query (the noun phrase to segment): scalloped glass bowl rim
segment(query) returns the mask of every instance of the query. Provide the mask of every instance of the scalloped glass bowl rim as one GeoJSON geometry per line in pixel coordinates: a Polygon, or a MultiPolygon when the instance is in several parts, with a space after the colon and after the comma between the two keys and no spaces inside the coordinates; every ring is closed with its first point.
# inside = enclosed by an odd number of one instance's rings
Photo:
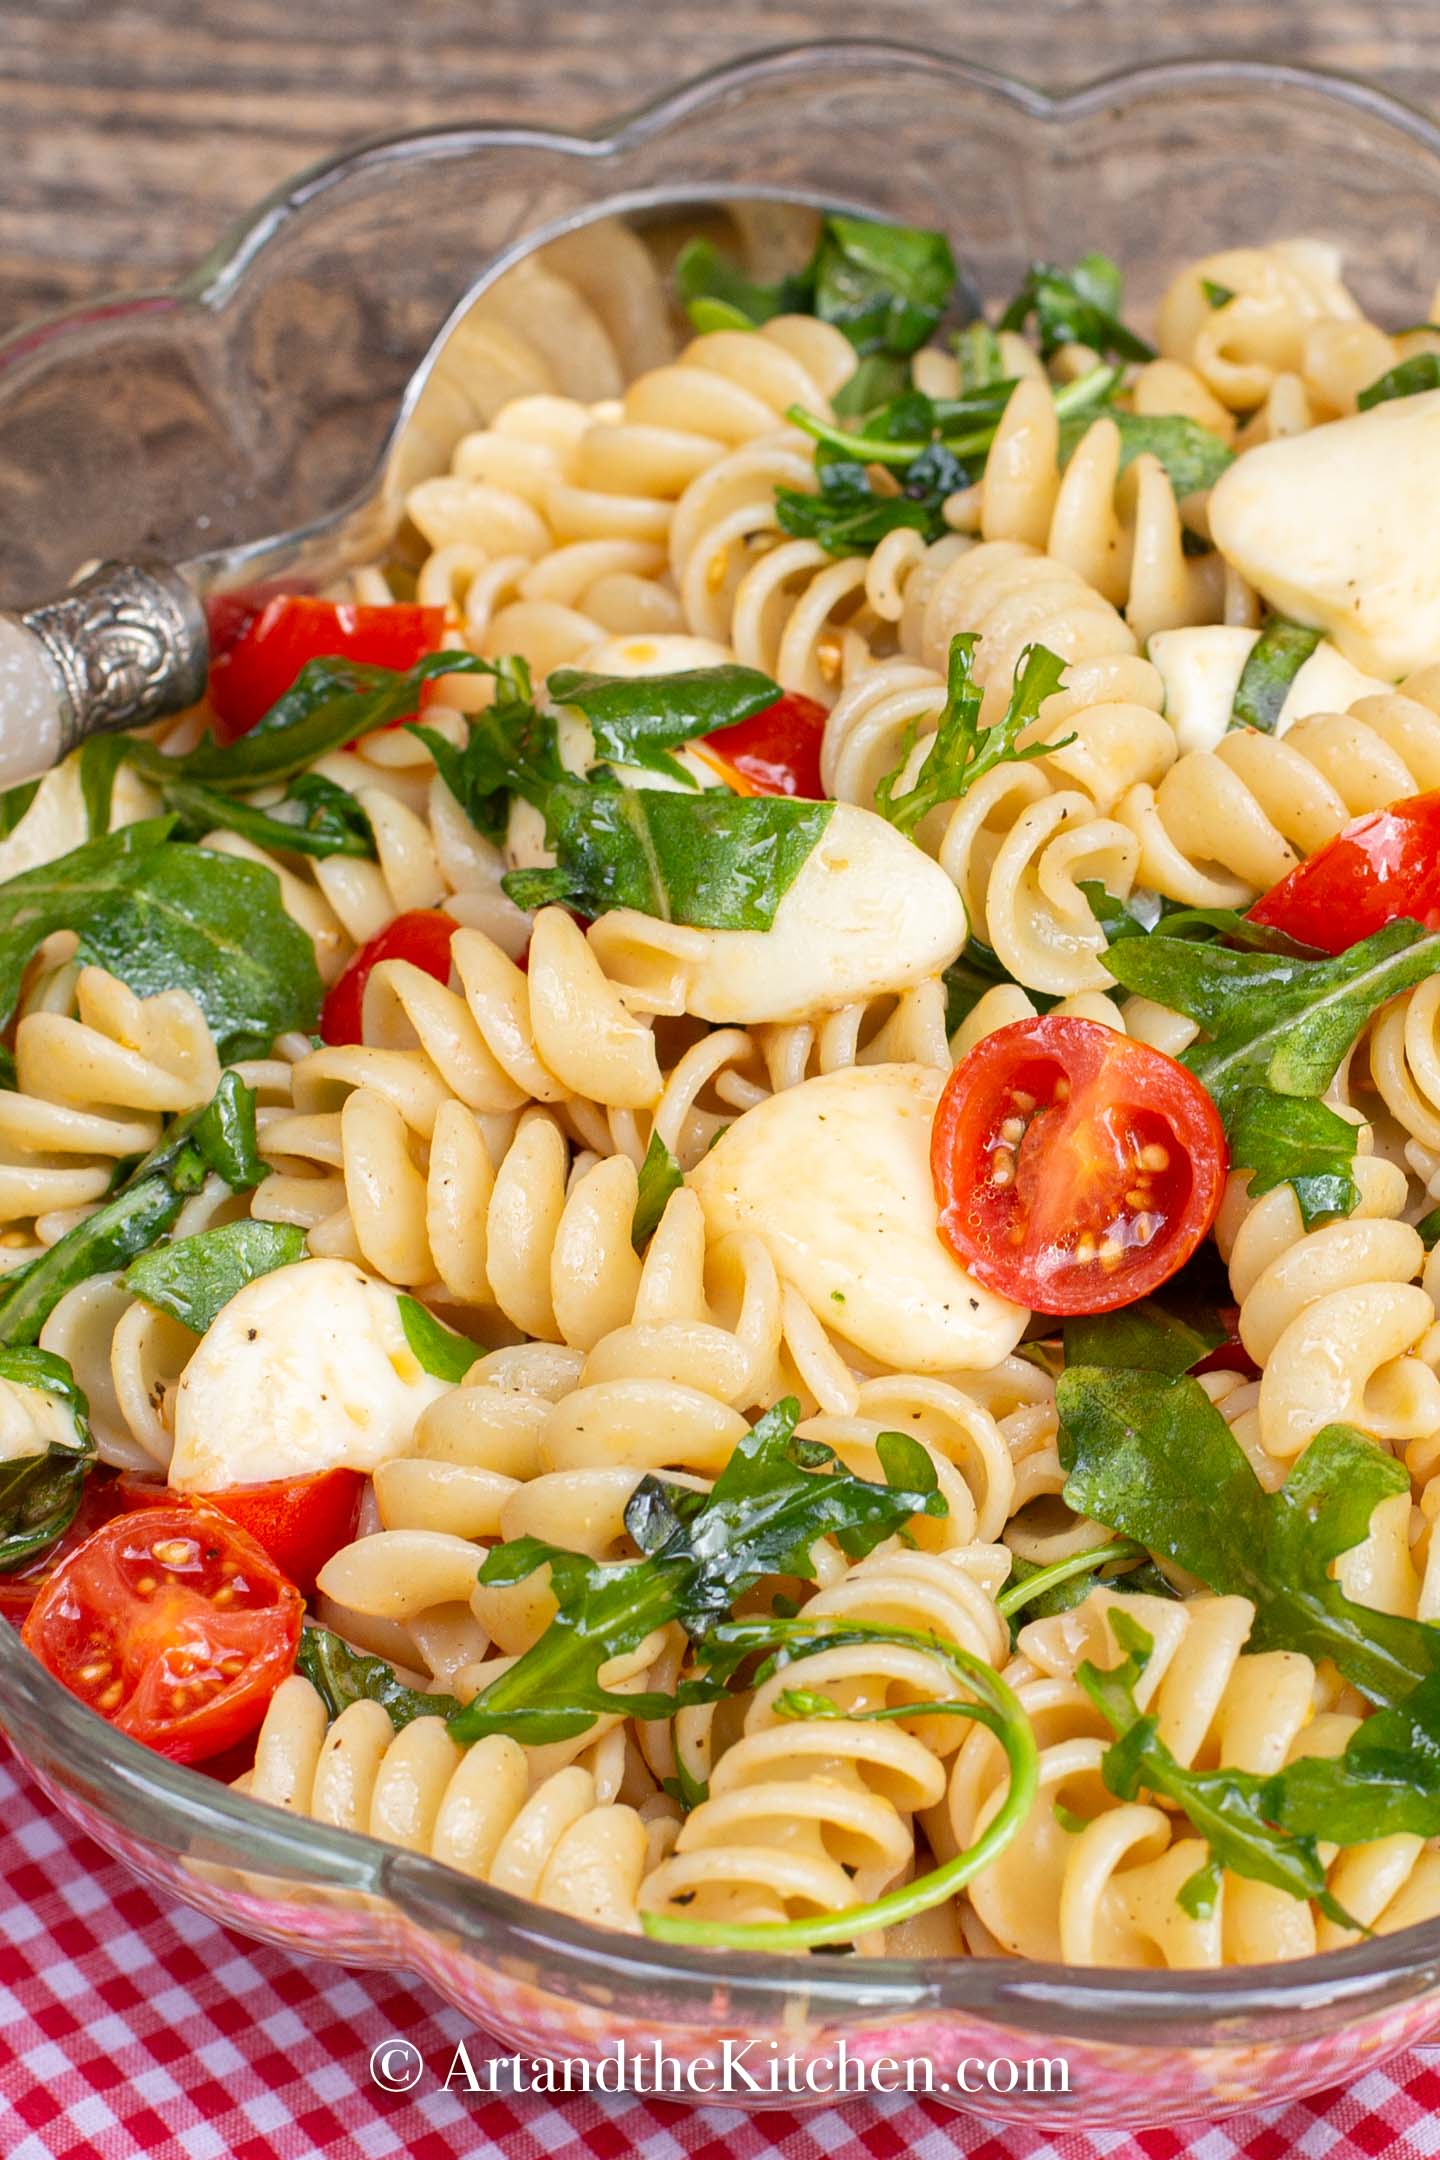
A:
{"type": "MultiPolygon", "coordinates": [[[[91,1805],[147,1810],[141,1838],[183,1860],[204,1847],[246,1867],[280,1870],[298,1882],[383,1896],[416,1925],[431,1928],[442,1912],[470,1954],[551,1950],[609,1980],[652,1978],[672,1988],[732,1986],[737,2009],[749,1992],[802,1987],[815,2008],[985,2010],[1054,2039],[1118,2039],[1122,2023],[1143,2015],[1151,2043],[1162,2046],[1172,2020],[1193,2046],[1196,2016],[1214,2012],[1232,2040],[1244,2019],[1347,2005],[1359,2016],[1405,2002],[1440,1981],[1440,1919],[1295,1963],[1202,1971],[1092,1968],[1007,1958],[864,1959],[847,1972],[836,1960],[688,1950],[592,1928],[458,1874],[427,1857],[269,1809],[158,1756],[105,1725],[45,1673],[9,1626],[0,1625],[0,1675],[6,1698],[24,1707],[91,1805]]],[[[364,168],[425,154],[427,146],[543,148],[584,159],[607,157],[670,127],[716,98],[820,65],[861,68],[886,63],[989,94],[1042,123],[1065,123],[1137,93],[1235,88],[1300,90],[1345,106],[1410,136],[1440,158],[1440,125],[1392,94],[1344,74],[1248,58],[1182,58],[1114,71],[1058,93],[928,48],[891,40],[844,38],[768,48],[711,69],[610,123],[579,132],[493,124],[439,125],[371,137],[302,169],[266,196],[175,284],[114,295],[119,309],[162,300],[220,309],[279,231],[334,185],[364,168]]],[[[35,330],[84,332],[107,298],[100,294],[73,309],[28,322],[0,343],[0,371],[34,349],[35,330]]],[[[488,265],[481,282],[551,233],[541,228],[488,265]]],[[[632,198],[613,197],[560,221],[555,230],[582,224],[632,198]]]]}

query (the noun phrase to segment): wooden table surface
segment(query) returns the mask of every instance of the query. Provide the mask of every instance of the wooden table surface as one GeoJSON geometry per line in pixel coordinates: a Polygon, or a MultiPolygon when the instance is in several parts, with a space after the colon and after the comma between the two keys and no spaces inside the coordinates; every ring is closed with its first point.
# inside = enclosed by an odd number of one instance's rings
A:
{"type": "Polygon", "coordinates": [[[836,0],[552,0],[221,0],[0,0],[0,118],[7,150],[0,196],[0,332],[98,291],[160,283],[193,261],[254,200],[303,164],[370,133],[457,118],[587,123],[659,91],[674,80],[758,46],[827,34],[876,34],[934,44],[1041,82],[1070,84],[1132,62],[1200,51],[1291,59],[1361,74],[1428,106],[1440,107],[1440,11],[1437,0],[1124,0],[889,0],[882,9],[836,0]]]}

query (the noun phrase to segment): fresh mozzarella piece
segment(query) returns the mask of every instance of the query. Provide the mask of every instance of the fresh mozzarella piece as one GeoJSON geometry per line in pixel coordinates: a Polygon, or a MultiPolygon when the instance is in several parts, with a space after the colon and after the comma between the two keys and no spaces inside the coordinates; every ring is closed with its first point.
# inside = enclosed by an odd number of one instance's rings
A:
{"type": "Polygon", "coordinates": [[[405,1339],[396,1292],[344,1260],[314,1257],[256,1278],[224,1306],[183,1371],[176,1394],[175,1443],[168,1482],[178,1490],[207,1491],[345,1467],[368,1472],[406,1449],[421,1411],[447,1391],[447,1383],[423,1371],[405,1339]]]}
{"type": "Polygon", "coordinates": [[[743,1113],[686,1179],[700,1198],[712,1237],[749,1232],[768,1249],[782,1278],[796,1289],[829,1329],[887,1367],[922,1372],[988,1369],[1014,1349],[1029,1318],[1025,1310],[976,1283],[940,1240],[930,1165],[931,1126],[947,1074],[921,1065],[894,1064],[848,1068],[784,1090],[743,1113]]]}
{"type": "Polygon", "coordinates": [[[1440,555],[1433,544],[1434,504],[1440,492],[1440,396],[1440,389],[1393,400],[1293,437],[1273,439],[1234,461],[1208,497],[1212,537],[1224,557],[1280,612],[1327,631],[1354,665],[1394,682],[1440,652],[1440,555]]]}
{"type": "MultiPolygon", "coordinates": [[[[81,786],[79,759],[77,752],[45,774],[31,803],[13,828],[0,842],[0,883],[81,846],[89,836],[89,824],[81,786]]],[[[159,807],[158,796],[123,765],[117,773],[112,797],[111,830],[154,814],[159,807]]]]}
{"type": "Polygon", "coordinates": [[[0,1464],[46,1455],[52,1448],[76,1450],[83,1442],[73,1408],[61,1397],[42,1387],[25,1385],[8,1379],[0,1379],[0,1464]]]}
{"type": "Polygon", "coordinates": [[[853,805],[837,802],[819,841],[780,902],[769,931],[705,930],[662,922],[629,909],[602,915],[588,935],[606,973],[625,989],[630,1003],[659,1013],[688,1013],[713,1022],[743,1024],[805,1019],[867,997],[900,991],[939,972],[958,956],[966,939],[966,916],[959,894],[941,868],[878,815],[853,805]]]}
{"type": "MultiPolygon", "coordinates": [[[[1216,624],[1154,633],[1146,650],[1165,685],[1165,716],[1173,725],[1181,752],[1212,751],[1229,728],[1236,693],[1247,658],[1260,636],[1258,629],[1216,624]]],[[[1317,713],[1345,711],[1355,699],[1392,688],[1388,682],[1360,671],[1327,639],[1323,639],[1297,671],[1278,716],[1275,734],[1282,735],[1296,722],[1317,713]]]]}

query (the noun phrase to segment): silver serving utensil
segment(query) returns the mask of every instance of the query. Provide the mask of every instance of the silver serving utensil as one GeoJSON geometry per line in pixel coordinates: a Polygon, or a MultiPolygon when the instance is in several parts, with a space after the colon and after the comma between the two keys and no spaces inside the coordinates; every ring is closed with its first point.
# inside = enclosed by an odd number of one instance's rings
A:
{"type": "MultiPolygon", "coordinates": [[[[485,425],[493,412],[477,409],[466,378],[468,337],[480,313],[508,278],[551,252],[583,245],[584,231],[512,254],[486,271],[452,314],[410,379],[369,482],[340,508],[298,531],[211,552],[174,566],[151,560],[100,563],[59,598],[21,612],[0,611],[0,788],[50,766],[91,734],[150,722],[194,704],[205,691],[210,654],[204,598],[214,592],[290,576],[305,589],[318,588],[352,567],[385,556],[401,530],[406,492],[419,480],[447,468],[456,442],[468,429],[485,425]]],[[[690,233],[728,226],[724,242],[753,276],[769,280],[806,261],[813,245],[818,214],[802,204],[757,198],[724,203],[673,202],[624,219],[664,270],[690,233]]],[[[677,347],[686,330],[678,311],[673,325],[677,347]]]]}

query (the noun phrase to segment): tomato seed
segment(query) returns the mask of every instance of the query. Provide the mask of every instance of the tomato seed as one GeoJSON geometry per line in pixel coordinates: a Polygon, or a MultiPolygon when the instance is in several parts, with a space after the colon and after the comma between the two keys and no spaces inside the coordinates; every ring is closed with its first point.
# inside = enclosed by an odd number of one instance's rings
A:
{"type": "Polygon", "coordinates": [[[1160,1143],[1149,1143],[1140,1150],[1139,1161],[1142,1168],[1152,1172],[1162,1172],[1170,1166],[1170,1152],[1160,1143]]]}
{"type": "Polygon", "coordinates": [[[117,1680],[98,1697],[98,1708],[107,1711],[118,1707],[122,1699],[124,1690],[121,1681],[117,1680]]]}
{"type": "Polygon", "coordinates": [[[1005,1120],[1000,1127],[1001,1139],[1013,1147],[1017,1145],[1023,1140],[1026,1128],[1023,1119],[1017,1116],[1005,1120]]]}
{"type": "Polygon", "coordinates": [[[172,1538],[157,1544],[153,1547],[154,1556],[164,1567],[177,1568],[187,1564],[193,1559],[195,1549],[191,1540],[180,1538],[172,1538]]]}
{"type": "Polygon", "coordinates": [[[80,1668],[78,1677],[87,1684],[95,1684],[106,1676],[111,1669],[111,1660],[103,1659],[86,1665],[80,1668]]]}
{"type": "Polygon", "coordinates": [[[994,1184],[1004,1187],[1013,1182],[1015,1171],[1015,1158],[1007,1148],[999,1147],[992,1153],[990,1168],[990,1174],[994,1184]]]}

